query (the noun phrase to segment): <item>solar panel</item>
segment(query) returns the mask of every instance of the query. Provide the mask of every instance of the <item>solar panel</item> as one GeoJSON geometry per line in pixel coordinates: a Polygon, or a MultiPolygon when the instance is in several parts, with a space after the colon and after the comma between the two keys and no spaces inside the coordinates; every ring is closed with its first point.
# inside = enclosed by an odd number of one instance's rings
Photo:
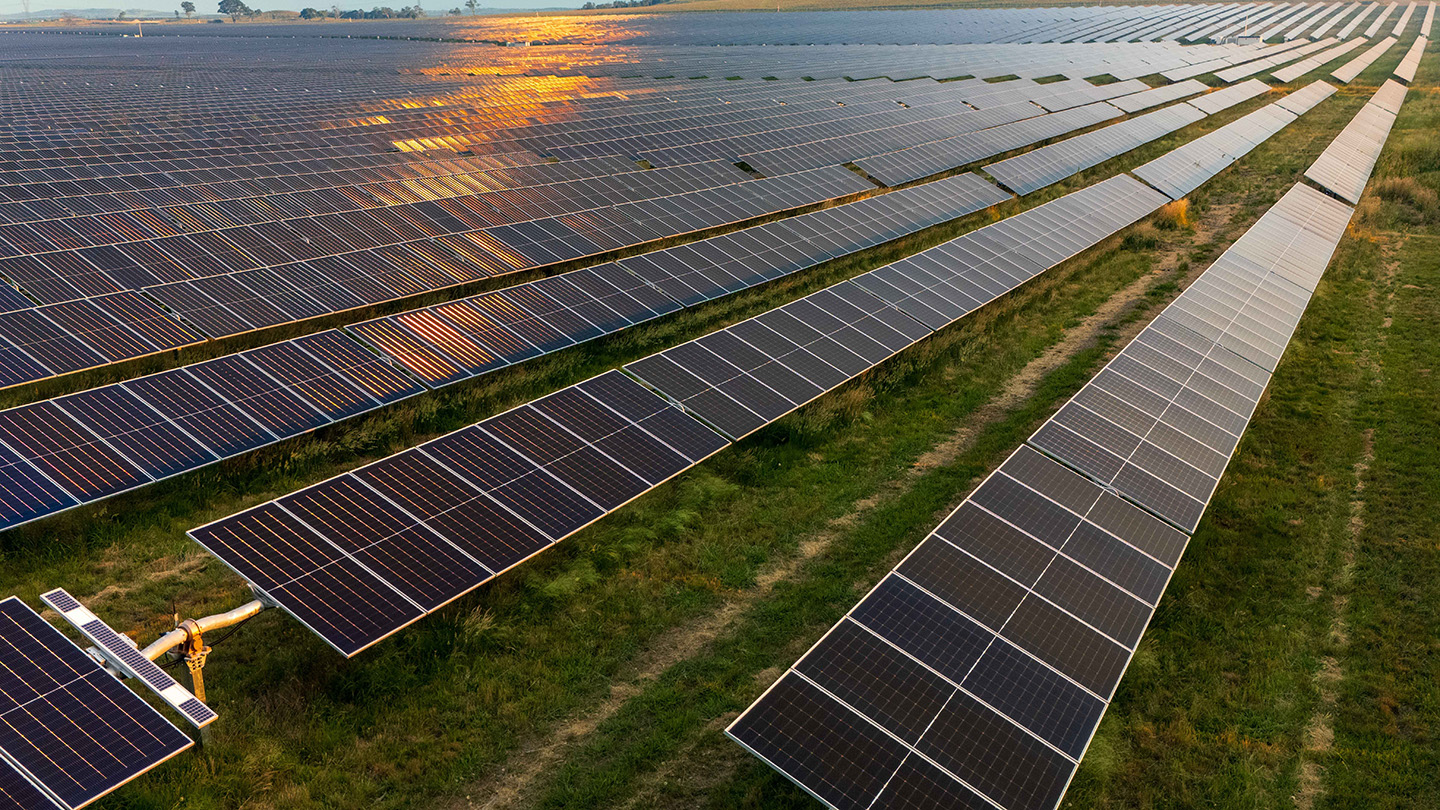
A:
{"type": "Polygon", "coordinates": [[[1173,199],[1180,199],[1245,155],[1296,118],[1335,92],[1335,88],[1323,82],[1318,81],[1269,105],[1265,106],[1173,150],[1133,170],[1133,174],[1173,199]]]}
{"type": "Polygon", "coordinates": [[[1405,96],[1406,88],[1394,80],[1387,80],[1305,173],[1306,177],[1351,203],[1358,204],[1374,166],[1381,153],[1405,96]]]}
{"type": "Polygon", "coordinates": [[[149,482],[150,478],[108,443],[78,422],[53,402],[43,402],[0,412],[0,441],[75,499],[82,502],[118,492],[149,482]]]}
{"type": "Polygon", "coordinates": [[[164,417],[222,458],[228,457],[278,440],[277,436],[255,419],[241,410],[187,370],[182,368],[143,377],[120,384],[123,388],[139,397],[164,417]]]}
{"type": "Polygon", "coordinates": [[[331,368],[344,374],[352,384],[368,393],[370,397],[382,404],[394,402],[425,390],[424,386],[412,377],[395,368],[383,358],[366,350],[336,329],[295,339],[294,343],[331,368]]]}
{"type": "Polygon", "coordinates": [[[721,449],[727,442],[623,375],[612,371],[368,466],[190,532],[192,537],[343,654],[351,656],[565,537],[721,449]]]}
{"type": "MultiPolygon", "coordinates": [[[[1387,37],[1331,73],[1332,77],[1343,83],[1348,83],[1352,81],[1362,72],[1389,51],[1399,41],[1392,37],[1387,37]]],[[[1383,22],[1384,15],[1375,22],[1383,22]]]]}
{"type": "Polygon", "coordinates": [[[1133,118],[985,166],[984,170],[1002,184],[1022,195],[1032,192],[1178,130],[1205,117],[1206,113],[1182,104],[1133,118]]]}
{"type": "Polygon", "coordinates": [[[1185,102],[1207,114],[1212,115],[1230,107],[1264,94],[1270,91],[1270,86],[1254,78],[1239,84],[1224,88],[1185,102]]]}
{"type": "Polygon", "coordinates": [[[311,430],[331,421],[317,406],[310,403],[243,355],[232,355],[189,366],[183,369],[227,402],[266,428],[277,437],[284,438],[311,430]]]}
{"type": "MultiPolygon", "coordinates": [[[[47,796],[65,808],[80,808],[192,746],[192,741],[20,601],[13,597],[0,602],[0,667],[4,670],[0,701],[0,753],[47,796]]],[[[0,777],[0,788],[8,794],[35,798],[7,774],[0,777]]],[[[46,805],[23,804],[26,810],[46,805]]]]}
{"type": "Polygon", "coordinates": [[[1398,78],[1408,83],[1413,82],[1421,60],[1428,45],[1428,38],[1422,35],[1417,37],[1395,70],[1394,75],[1398,78]]]}
{"type": "Polygon", "coordinates": [[[351,383],[348,376],[327,366],[297,342],[286,342],[249,350],[243,356],[271,378],[283,385],[331,420],[339,420],[373,409],[378,403],[361,388],[351,383]]]}
{"type": "Polygon", "coordinates": [[[138,679],[196,727],[201,728],[217,719],[217,715],[151,660],[142,655],[130,641],[117,633],[62,588],[41,594],[41,600],[58,612],[97,647],[103,657],[114,667],[128,676],[138,679]]]}

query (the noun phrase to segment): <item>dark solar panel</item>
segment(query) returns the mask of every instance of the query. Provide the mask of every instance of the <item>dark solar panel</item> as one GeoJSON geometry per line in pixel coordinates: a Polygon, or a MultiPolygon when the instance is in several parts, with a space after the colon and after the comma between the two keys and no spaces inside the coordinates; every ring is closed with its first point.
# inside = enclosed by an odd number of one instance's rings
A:
{"type": "Polygon", "coordinates": [[[152,480],[106,442],[64,412],[52,402],[40,403],[0,412],[0,440],[78,500],[86,501],[125,490],[152,480]]]}
{"type": "Polygon", "coordinates": [[[287,342],[245,351],[244,356],[256,366],[332,420],[339,420],[374,408],[378,404],[369,395],[350,383],[346,376],[324,364],[297,343],[287,342]]]}
{"type": "Polygon", "coordinates": [[[55,403],[97,436],[122,453],[155,480],[183,472],[214,460],[217,456],[124,387],[113,385],[59,398],[55,403]]]}
{"type": "Polygon", "coordinates": [[[279,438],[258,421],[242,411],[186,369],[176,369],[125,382],[120,385],[140,397],[161,414],[220,457],[225,458],[275,441],[279,438]]]}
{"type": "MultiPolygon", "coordinates": [[[[20,601],[13,597],[0,603],[0,752],[70,807],[81,807],[190,747],[193,742],[20,601]]],[[[38,805],[23,805],[29,810],[38,805]]]]}
{"type": "Polygon", "coordinates": [[[690,466],[725,443],[683,414],[614,371],[527,405],[265,505],[195,530],[192,536],[348,656],[480,584],[690,466]],[[344,577],[333,592],[322,593],[328,576],[344,577]]]}
{"type": "Polygon", "coordinates": [[[315,407],[301,398],[243,356],[224,357],[187,367],[185,370],[214,391],[224,399],[281,438],[298,434],[325,424],[330,420],[315,407]]]}
{"type": "Polygon", "coordinates": [[[294,342],[331,368],[344,373],[353,384],[361,388],[380,403],[390,403],[425,390],[423,385],[379,356],[365,349],[337,330],[330,330],[296,339],[294,342]]]}

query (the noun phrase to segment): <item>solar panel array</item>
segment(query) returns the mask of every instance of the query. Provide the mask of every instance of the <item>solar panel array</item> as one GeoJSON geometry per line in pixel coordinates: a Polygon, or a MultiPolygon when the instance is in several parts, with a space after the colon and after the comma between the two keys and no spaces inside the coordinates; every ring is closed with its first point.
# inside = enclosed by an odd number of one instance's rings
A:
{"type": "Polygon", "coordinates": [[[1394,75],[1398,78],[1408,83],[1413,81],[1420,62],[1428,45],[1428,39],[1420,35],[1414,42],[1395,70],[1394,75]]]}
{"type": "Polygon", "coordinates": [[[983,170],[1008,188],[1022,195],[1027,194],[1174,132],[1207,116],[1184,102],[1117,123],[997,162],[985,165],[983,170]]]}
{"type": "MultiPolygon", "coordinates": [[[[895,289],[869,274],[626,367],[655,383],[680,409],[618,372],[611,372],[342,476],[191,531],[191,537],[344,655],[352,656],[701,461],[728,443],[879,363],[937,328],[910,317],[929,299],[917,295],[893,305],[865,290],[895,289]],[[720,429],[717,433],[689,414],[698,414],[720,429]]],[[[1155,210],[1164,196],[1123,175],[944,244],[955,248],[954,287],[935,285],[937,294],[951,296],[953,317],[988,301],[1155,210]]],[[[943,253],[933,248],[897,266],[932,266],[943,253]]]]}
{"type": "Polygon", "coordinates": [[[1396,44],[1397,40],[1392,37],[1388,37],[1334,71],[1330,74],[1337,80],[1343,83],[1348,83],[1356,78],[1362,72],[1381,57],[1396,44]]]}
{"type": "Polygon", "coordinates": [[[1358,203],[1399,111],[1407,90],[1405,86],[1393,80],[1387,80],[1320,156],[1306,173],[1306,177],[1353,204],[1358,203]]]}
{"type": "Polygon", "coordinates": [[[0,798],[23,810],[82,807],[192,746],[193,741],[14,596],[0,602],[0,798]]]}
{"type": "MultiPolygon", "coordinates": [[[[94,111],[112,103],[113,93],[92,85],[101,57],[69,68],[66,92],[9,90],[27,117],[24,132],[7,138],[16,159],[0,173],[0,272],[13,286],[1,286],[0,335],[0,386],[20,384],[154,353],[635,245],[868,189],[837,163],[913,149],[942,154],[962,132],[987,128],[970,149],[984,158],[987,144],[1012,148],[1066,131],[1063,122],[1094,121],[1099,108],[1022,128],[995,128],[1044,111],[1065,111],[1149,89],[1133,78],[1098,86],[1082,80],[984,82],[749,82],[715,91],[684,80],[608,80],[589,98],[555,77],[530,78],[498,99],[481,101],[473,83],[423,72],[403,73],[376,88],[341,83],[324,102],[296,103],[296,76],[278,70],[265,76],[278,87],[247,100],[253,114],[214,146],[198,146],[183,126],[214,126],[202,114],[188,113],[182,124],[165,117],[168,94],[148,76],[125,90],[132,131],[94,133],[94,111]],[[509,112],[531,88],[557,108],[518,120],[509,112]],[[741,157],[773,177],[749,178],[729,164],[741,157]],[[376,146],[414,154],[414,159],[375,155],[376,146]],[[632,158],[644,158],[658,168],[639,172],[632,158]],[[432,88],[441,92],[418,103],[409,99],[432,88]],[[44,132],[84,133],[62,140],[44,132]]],[[[978,51],[966,57],[975,71],[1042,69],[1132,76],[1162,67],[1140,58],[1075,45],[1053,52],[978,51]]],[[[16,68],[55,76],[55,62],[22,49],[16,68]]],[[[1158,46],[1142,52],[1185,62],[1183,51],[1158,46]]]]}
{"type": "Polygon", "coordinates": [[[1248,153],[1258,145],[1336,91],[1333,86],[1317,81],[1308,86],[1182,146],[1133,170],[1133,174],[1174,199],[1180,199],[1248,153]]]}
{"type": "Polygon", "coordinates": [[[676,247],[293,340],[47,401],[0,411],[0,475],[8,483],[0,493],[0,526],[10,527],[250,451],[435,388],[548,353],[977,211],[1010,197],[972,174],[959,176],[676,247]]]}
{"type": "Polygon", "coordinates": [[[1045,810],[1058,806],[1199,519],[1349,219],[1351,208],[1302,185],[1293,188],[1023,446],[990,475],[943,523],[726,730],[733,739],[832,807],[990,807],[1045,810]]]}

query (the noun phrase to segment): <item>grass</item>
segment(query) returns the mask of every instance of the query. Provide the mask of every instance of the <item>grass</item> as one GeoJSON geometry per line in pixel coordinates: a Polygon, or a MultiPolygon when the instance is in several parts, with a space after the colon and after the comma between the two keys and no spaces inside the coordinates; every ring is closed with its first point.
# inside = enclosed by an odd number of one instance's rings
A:
{"type": "MultiPolygon", "coordinates": [[[[1294,182],[1399,59],[1401,49],[1175,208],[1047,274],[853,383],[765,430],[357,659],[346,663],[276,610],[216,647],[206,684],[221,718],[203,749],[178,758],[99,804],[104,807],[282,808],[460,806],[512,784],[499,770],[518,751],[580,728],[518,796],[518,807],[815,807],[812,800],[722,737],[719,731],[1057,405],[1091,376],[1126,332],[1175,295],[1186,267],[1202,268],[1294,182]],[[1149,291],[1042,376],[1024,399],[982,421],[993,395],[1121,291],[1144,279],[1149,291]],[[731,606],[741,606],[711,639],[650,672],[660,647],[731,606]],[[945,463],[912,473],[917,460],[964,429],[974,438],[945,463]],[[776,569],[786,572],[769,588],[757,582],[776,569]]],[[[1360,214],[1318,292],[1069,792],[1067,807],[1291,807],[1318,767],[1317,807],[1436,806],[1440,664],[1436,509],[1435,441],[1440,247],[1426,194],[1440,190],[1434,58],[1426,59],[1360,214]],[[1314,744],[1315,719],[1328,717],[1330,747],[1314,744]],[[1371,429],[1375,460],[1356,482],[1371,429]]],[[[244,601],[242,583],[184,538],[184,530],[775,305],[1017,210],[1113,175],[1269,100],[1260,99],[997,210],[423,398],[134,494],[0,536],[0,582],[35,605],[38,592],[64,584],[118,626],[152,637],[175,611],[194,616],[244,601]]]]}

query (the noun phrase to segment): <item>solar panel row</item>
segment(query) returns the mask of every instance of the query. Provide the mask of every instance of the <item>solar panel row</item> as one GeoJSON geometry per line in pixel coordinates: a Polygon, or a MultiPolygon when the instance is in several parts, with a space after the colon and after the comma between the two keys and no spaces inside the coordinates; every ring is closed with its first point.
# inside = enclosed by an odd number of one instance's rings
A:
{"type": "Polygon", "coordinates": [[[1174,199],[1180,199],[1226,168],[1301,115],[1335,92],[1335,88],[1320,80],[1308,86],[1182,146],[1133,170],[1133,174],[1174,199]]]}
{"type": "Polygon", "coordinates": [[[1406,87],[1395,80],[1387,80],[1305,173],[1306,177],[1353,204],[1358,203],[1398,114],[1406,93],[1406,87]]]}
{"type": "Polygon", "coordinates": [[[298,434],[421,390],[419,384],[333,330],[283,343],[0,412],[0,476],[7,482],[0,503],[0,518],[8,527],[155,481],[298,434]]]}
{"type": "Polygon", "coordinates": [[[1165,204],[1166,198],[1123,174],[1072,193],[854,279],[854,283],[931,328],[937,330],[1087,248],[1165,204]]]}
{"type": "Polygon", "coordinates": [[[1315,287],[1349,221],[1353,209],[1304,185],[1294,187],[1087,385],[1031,438],[1030,443],[1190,533],[1194,530],[1315,287]]]}
{"type": "Polygon", "coordinates": [[[997,162],[984,166],[985,171],[1006,187],[1023,196],[1169,134],[1204,118],[1207,114],[1182,103],[1117,123],[997,162]]]}
{"type": "Polygon", "coordinates": [[[1196,487],[1198,509],[1177,509],[1154,485],[1188,487],[1221,474],[1350,217],[1350,208],[1304,186],[1296,186],[1052,419],[984,481],[940,526],[726,730],[732,738],[832,807],[959,807],[1049,810],[1059,804],[1195,527],[1211,488],[1196,487]],[[1101,474],[1087,448],[1112,447],[1127,470],[1148,469],[1145,479],[1101,474]]]}
{"type": "Polygon", "coordinates": [[[1209,89],[1203,83],[1193,80],[1185,80],[1110,100],[1111,104],[1127,114],[1132,114],[1156,106],[1205,92],[1209,89]]]}
{"type": "Polygon", "coordinates": [[[725,447],[725,440],[618,372],[612,371],[404,452],[266,504],[191,531],[190,536],[347,657],[446,604],[725,447]]]}
{"type": "Polygon", "coordinates": [[[1394,75],[1398,78],[1408,83],[1413,81],[1420,62],[1428,45],[1428,37],[1418,36],[1395,70],[1394,75]]]}
{"type": "Polygon", "coordinates": [[[745,436],[871,368],[911,344],[989,302],[1160,207],[1165,197],[1122,175],[1068,195],[730,327],[628,364],[626,369],[735,440],[745,436]]]}
{"type": "Polygon", "coordinates": [[[1388,37],[1334,71],[1330,74],[1337,80],[1343,83],[1348,83],[1352,81],[1362,72],[1381,57],[1399,41],[1392,37],[1388,37]]]}
{"type": "Polygon", "coordinates": [[[1051,138],[1061,136],[1123,115],[1108,103],[1098,102],[981,130],[930,144],[853,161],[855,165],[887,186],[895,186],[1051,138]]]}
{"type": "Polygon", "coordinates": [[[1323,66],[1366,43],[1364,39],[1358,37],[1347,42],[1342,43],[1294,64],[1279,69],[1272,72],[1273,77],[1282,82],[1291,82],[1310,72],[1323,66]]]}
{"type": "Polygon", "coordinates": [[[1398,6],[1399,2],[1391,2],[1385,6],[1382,12],[1371,24],[1366,30],[1363,36],[1367,39],[1374,38],[1398,6]]]}
{"type": "Polygon", "coordinates": [[[1216,72],[1216,77],[1225,82],[1232,82],[1255,75],[1275,66],[1283,65],[1329,47],[1336,41],[1332,38],[1326,38],[1288,51],[1284,53],[1240,65],[1216,72]]]}
{"type": "Polygon", "coordinates": [[[1218,90],[1184,102],[1210,115],[1269,92],[1269,86],[1258,80],[1252,79],[1245,82],[1218,90]]]}
{"type": "Polygon", "coordinates": [[[1408,5],[1392,30],[1391,36],[1398,37],[1400,36],[1409,23],[1419,4],[1417,0],[1413,0],[1408,5]]]}
{"type": "Polygon", "coordinates": [[[9,527],[207,465],[385,405],[414,394],[538,356],[988,207],[1010,197],[974,175],[963,175],[738,232],[351,326],[347,331],[375,349],[372,353],[336,329],[97,389],[0,412],[0,473],[9,483],[0,494],[0,526],[9,527]]]}
{"type": "Polygon", "coordinates": [[[1376,2],[1364,4],[1359,14],[1352,18],[1337,34],[1337,38],[1343,40],[1349,37],[1368,16],[1371,12],[1376,10],[1380,7],[1380,3],[1376,2]]]}
{"type": "Polygon", "coordinates": [[[1304,42],[1290,42],[1258,47],[1240,48],[1227,52],[1225,48],[1205,50],[1207,57],[1163,72],[1163,77],[1171,81],[1179,81],[1241,65],[1276,57],[1305,46],[1304,42]]]}

